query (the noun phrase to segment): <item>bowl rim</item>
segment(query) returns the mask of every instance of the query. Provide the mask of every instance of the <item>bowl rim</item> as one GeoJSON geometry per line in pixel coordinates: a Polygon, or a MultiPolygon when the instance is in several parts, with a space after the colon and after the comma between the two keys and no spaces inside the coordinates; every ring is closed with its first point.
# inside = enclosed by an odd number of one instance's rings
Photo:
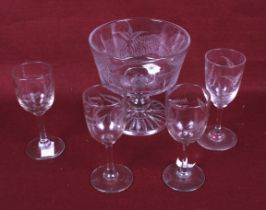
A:
{"type": "Polygon", "coordinates": [[[239,55],[240,58],[241,56],[241,61],[239,63],[232,65],[233,66],[228,68],[234,68],[245,65],[247,59],[245,55],[245,54],[238,50],[230,48],[214,48],[212,49],[207,50],[204,57],[205,57],[205,62],[211,63],[213,65],[219,67],[227,67],[225,68],[229,67],[227,65],[223,65],[216,62],[209,58],[209,55],[214,52],[223,52],[221,51],[229,52],[239,55]]]}
{"type": "MultiPolygon", "coordinates": [[[[123,60],[126,58],[123,58],[112,56],[107,53],[100,51],[94,45],[92,40],[97,31],[106,26],[116,22],[128,21],[139,20],[157,22],[161,22],[166,23],[173,26],[174,27],[179,29],[184,33],[187,38],[187,42],[186,44],[179,52],[171,54],[167,56],[164,56],[160,57],[160,59],[166,58],[170,58],[175,56],[181,54],[188,49],[191,43],[191,38],[187,30],[182,27],[181,26],[169,21],[159,19],[155,18],[143,17],[132,17],[130,18],[116,19],[105,23],[100,25],[92,30],[89,35],[88,40],[89,44],[91,49],[99,54],[105,55],[106,57],[110,57],[117,60],[123,60]]],[[[159,58],[155,58],[153,58],[156,60],[159,58]]]]}

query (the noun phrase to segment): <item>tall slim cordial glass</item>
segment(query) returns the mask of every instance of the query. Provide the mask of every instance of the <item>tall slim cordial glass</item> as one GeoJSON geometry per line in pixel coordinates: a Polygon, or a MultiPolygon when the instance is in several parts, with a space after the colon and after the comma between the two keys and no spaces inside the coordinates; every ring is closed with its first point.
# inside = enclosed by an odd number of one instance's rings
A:
{"type": "Polygon", "coordinates": [[[217,114],[216,125],[207,127],[205,134],[198,142],[201,146],[209,150],[220,151],[228,150],[233,147],[237,144],[237,138],[234,132],[227,128],[221,126],[221,121],[222,113],[223,109],[229,105],[235,98],[239,90],[243,74],[246,61],[246,58],[244,54],[238,51],[231,49],[221,48],[216,49],[212,49],[206,52],[205,57],[205,85],[211,96],[211,100],[213,104],[217,109],[217,114]]]}
{"type": "Polygon", "coordinates": [[[28,143],[26,150],[26,154],[30,157],[34,159],[39,160],[52,159],[57,157],[64,151],[65,145],[61,138],[55,137],[47,136],[44,124],[44,115],[51,107],[54,101],[55,88],[54,83],[52,68],[50,65],[41,61],[31,61],[15,66],[12,72],[12,75],[15,82],[15,90],[16,96],[20,106],[26,111],[36,116],[37,117],[40,129],[40,136],[34,139],[28,143]]]}

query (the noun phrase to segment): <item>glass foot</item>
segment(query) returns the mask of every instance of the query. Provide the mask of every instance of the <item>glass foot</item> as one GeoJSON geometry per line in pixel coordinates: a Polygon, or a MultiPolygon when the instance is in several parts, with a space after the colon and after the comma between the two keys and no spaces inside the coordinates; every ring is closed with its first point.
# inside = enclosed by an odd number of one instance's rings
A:
{"type": "Polygon", "coordinates": [[[222,127],[221,131],[218,136],[216,131],[215,133],[214,126],[207,128],[205,133],[200,140],[197,141],[199,145],[201,145],[203,148],[214,151],[224,151],[233,148],[237,143],[237,138],[234,132],[229,129],[222,127]]]}
{"type": "Polygon", "coordinates": [[[203,184],[205,180],[205,176],[201,168],[196,165],[189,169],[187,169],[188,171],[187,175],[180,175],[179,168],[176,164],[172,164],[168,166],[167,166],[164,171],[162,177],[165,184],[170,188],[176,191],[185,192],[190,192],[195,190],[201,187],[203,184]]]}
{"type": "Polygon", "coordinates": [[[109,180],[104,177],[104,173],[106,169],[106,165],[102,166],[100,166],[97,168],[92,172],[90,181],[92,186],[97,190],[101,192],[108,193],[116,193],[121,192],[129,188],[131,185],[133,181],[133,176],[132,171],[128,168],[126,166],[122,165],[115,164],[115,167],[118,173],[118,177],[116,179],[110,180],[109,180]]]}
{"type": "Polygon", "coordinates": [[[39,138],[36,138],[29,142],[26,149],[26,154],[31,158],[37,160],[42,160],[53,159],[61,155],[65,148],[65,144],[64,144],[63,140],[57,137],[48,137],[51,142],[49,144],[40,146],[39,143],[39,138]]]}
{"type": "Polygon", "coordinates": [[[126,124],[126,128],[125,129],[124,134],[132,136],[146,136],[155,134],[159,132],[165,128],[165,109],[164,105],[160,102],[155,100],[151,100],[149,105],[147,109],[147,107],[141,108],[141,107],[138,109],[133,107],[129,107],[127,114],[126,124]]]}

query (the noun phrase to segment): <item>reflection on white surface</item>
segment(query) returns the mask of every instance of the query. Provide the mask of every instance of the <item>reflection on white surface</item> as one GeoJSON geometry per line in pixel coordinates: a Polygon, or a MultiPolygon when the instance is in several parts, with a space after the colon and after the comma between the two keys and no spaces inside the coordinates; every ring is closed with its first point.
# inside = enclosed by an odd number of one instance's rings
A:
{"type": "Polygon", "coordinates": [[[41,151],[41,157],[45,157],[54,156],[55,154],[55,149],[54,142],[50,142],[49,146],[46,146],[42,147],[40,151],[41,151]]]}
{"type": "Polygon", "coordinates": [[[150,75],[154,75],[160,72],[161,67],[155,64],[151,63],[147,64],[142,65],[142,67],[146,69],[150,75]]]}
{"type": "Polygon", "coordinates": [[[111,120],[109,127],[110,130],[114,130],[115,128],[115,123],[112,121],[111,120]]]}
{"type": "Polygon", "coordinates": [[[182,160],[181,160],[178,158],[177,157],[176,164],[178,167],[187,168],[193,168],[196,163],[190,163],[188,162],[188,158],[186,158],[182,160]]]}
{"type": "Polygon", "coordinates": [[[97,125],[97,129],[98,128],[103,131],[105,127],[104,126],[103,122],[99,122],[97,125]]]}

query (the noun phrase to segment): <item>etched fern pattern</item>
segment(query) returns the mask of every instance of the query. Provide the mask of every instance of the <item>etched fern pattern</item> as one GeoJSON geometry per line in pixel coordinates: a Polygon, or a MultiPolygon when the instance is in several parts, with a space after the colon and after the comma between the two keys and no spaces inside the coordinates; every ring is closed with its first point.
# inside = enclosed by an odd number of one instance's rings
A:
{"type": "Polygon", "coordinates": [[[114,110],[121,108],[122,105],[119,104],[121,103],[120,99],[110,95],[104,94],[99,94],[99,96],[91,97],[90,97],[89,101],[91,102],[84,104],[85,113],[87,122],[103,121],[104,118],[106,118],[107,114],[110,115],[116,114],[118,113],[112,112],[112,108],[114,110]],[[108,107],[108,105],[112,105],[113,104],[117,104],[117,108],[108,107]]]}
{"type": "Polygon", "coordinates": [[[231,92],[239,88],[240,83],[242,75],[242,72],[238,72],[238,74],[232,75],[226,74],[222,75],[222,71],[217,73],[214,67],[210,69],[209,68],[209,73],[207,83],[208,81],[208,85],[212,90],[216,89],[218,90],[214,93],[218,96],[222,94],[226,95],[227,94],[231,94],[231,92]]]}
{"type": "Polygon", "coordinates": [[[178,48],[183,47],[183,46],[187,40],[184,35],[180,33],[180,32],[172,36],[168,37],[162,32],[159,34],[151,34],[147,31],[134,31],[129,22],[125,22],[126,26],[126,30],[122,31],[117,29],[115,25],[112,28],[112,38],[105,40],[102,37],[101,41],[106,51],[107,52],[113,54],[117,57],[122,58],[134,57],[155,55],[160,56],[165,56],[169,54],[178,50],[178,48]]]}
{"type": "Polygon", "coordinates": [[[106,144],[114,144],[115,142],[123,132],[125,124],[124,123],[125,110],[122,103],[120,99],[114,96],[107,94],[98,94],[97,96],[93,96],[88,98],[84,100],[84,109],[87,126],[91,134],[95,139],[101,143],[106,144]]]}

